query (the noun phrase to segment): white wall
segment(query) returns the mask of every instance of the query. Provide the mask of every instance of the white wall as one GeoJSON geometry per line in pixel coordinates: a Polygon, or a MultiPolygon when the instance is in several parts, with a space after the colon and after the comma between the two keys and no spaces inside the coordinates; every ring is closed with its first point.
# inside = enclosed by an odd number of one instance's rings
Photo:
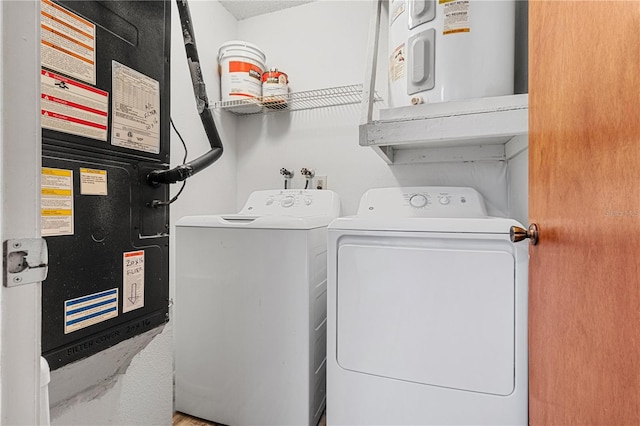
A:
{"type": "MultiPolygon", "coordinates": [[[[328,187],[341,195],[344,215],[355,214],[360,196],[370,187],[428,185],[465,185],[475,187],[486,197],[490,215],[508,215],[507,168],[505,162],[488,162],[410,165],[387,165],[370,148],[358,146],[359,105],[353,105],[312,110],[244,117],[237,117],[238,153],[238,206],[242,205],[250,192],[257,189],[278,188],[283,187],[279,169],[285,167],[294,169],[297,175],[301,167],[314,168],[318,175],[328,175],[328,187]]],[[[365,60],[371,5],[369,1],[321,1],[241,21],[238,25],[238,38],[257,44],[266,54],[268,67],[276,67],[289,74],[291,91],[316,89],[363,82],[365,70],[365,60]]],[[[293,183],[301,188],[303,180],[293,183]]]]}
{"type": "MultiPolygon", "coordinates": [[[[126,371],[119,371],[113,382],[100,388],[87,391],[74,400],[53,409],[52,425],[96,425],[117,424],[154,425],[171,424],[173,409],[173,365],[172,322],[168,322],[161,334],[155,337],[131,362],[126,371]]],[[[229,122],[229,117],[217,117],[221,135],[225,148],[224,154],[214,166],[192,177],[178,200],[171,206],[171,231],[173,234],[175,221],[185,215],[225,212],[235,210],[236,187],[235,121],[229,122]]],[[[172,19],[171,114],[175,124],[189,147],[189,161],[208,151],[209,146],[197,113],[182,39],[181,28],[175,2],[172,2],[172,19]]],[[[213,101],[219,99],[219,79],[217,73],[217,48],[222,42],[236,38],[236,20],[217,1],[189,1],[208,97],[213,101]]],[[[171,141],[172,165],[181,164],[183,156],[182,144],[172,130],[171,141]]],[[[171,237],[170,258],[171,296],[175,283],[173,236],[171,237]]],[[[101,359],[116,369],[120,352],[114,351],[101,359]]],[[[82,370],[82,364],[74,367],[77,374],[82,370]]],[[[173,185],[172,196],[179,189],[179,185],[173,185]]]]}

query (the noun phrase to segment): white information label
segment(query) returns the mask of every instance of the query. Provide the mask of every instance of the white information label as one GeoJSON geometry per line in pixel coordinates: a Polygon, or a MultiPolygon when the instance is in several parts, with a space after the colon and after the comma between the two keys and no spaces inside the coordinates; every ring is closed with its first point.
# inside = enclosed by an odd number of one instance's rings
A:
{"type": "Polygon", "coordinates": [[[81,195],[107,195],[107,170],[100,170],[84,168],[80,168],[80,191],[81,195]]]}
{"type": "Polygon", "coordinates": [[[104,91],[46,70],[41,70],[41,127],[75,135],[107,141],[108,121],[108,93],[104,91]]]}
{"type": "Polygon", "coordinates": [[[111,144],[127,148],[156,154],[160,152],[160,95],[158,82],[130,68],[112,60],[112,127],[111,144]]]}
{"type": "Polygon", "coordinates": [[[118,289],[116,288],[65,301],[64,308],[65,334],[73,332],[118,316],[118,289]]]}
{"type": "Polygon", "coordinates": [[[470,32],[469,18],[470,4],[470,0],[440,0],[440,4],[444,3],[444,14],[443,35],[462,33],[470,32]]]}
{"type": "Polygon", "coordinates": [[[41,62],[42,66],[58,71],[91,84],[96,84],[95,51],[95,25],[56,3],[49,0],[41,0],[41,62]]]}
{"type": "Polygon", "coordinates": [[[140,251],[128,252],[123,254],[123,307],[122,312],[124,313],[144,307],[144,250],[140,251]]]}
{"type": "Polygon", "coordinates": [[[42,168],[41,183],[41,232],[42,236],[50,236],[73,235],[74,231],[74,221],[73,212],[74,208],[73,197],[73,171],[60,169],[48,168],[42,168]]]}

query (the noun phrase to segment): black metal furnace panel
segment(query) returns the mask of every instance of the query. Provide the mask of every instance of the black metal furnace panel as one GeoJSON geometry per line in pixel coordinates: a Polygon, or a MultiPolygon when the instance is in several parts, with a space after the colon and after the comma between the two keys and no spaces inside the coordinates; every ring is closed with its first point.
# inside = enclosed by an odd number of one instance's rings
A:
{"type": "Polygon", "coordinates": [[[63,170],[72,175],[73,234],[46,236],[49,252],[49,273],[42,290],[42,352],[53,369],[91,355],[168,321],[169,277],[169,206],[154,208],[149,205],[153,200],[168,201],[168,186],[153,187],[145,181],[150,170],[169,168],[170,88],[169,64],[170,52],[170,3],[166,1],[53,1],[96,25],[96,83],[92,86],[109,93],[108,130],[107,142],[100,140],[43,128],[43,168],[63,170]],[[160,92],[160,153],[151,153],[112,145],[112,60],[159,82],[160,92]],[[106,177],[102,194],[83,193],[81,185],[82,170],[102,171],[106,177]],[[127,273],[138,274],[143,269],[144,298],[139,297],[140,288],[127,277],[127,273]],[[128,265],[127,253],[136,264],[128,265]],[[96,322],[87,319],[96,314],[96,322]],[[75,312],[82,310],[80,320],[75,312]]]}

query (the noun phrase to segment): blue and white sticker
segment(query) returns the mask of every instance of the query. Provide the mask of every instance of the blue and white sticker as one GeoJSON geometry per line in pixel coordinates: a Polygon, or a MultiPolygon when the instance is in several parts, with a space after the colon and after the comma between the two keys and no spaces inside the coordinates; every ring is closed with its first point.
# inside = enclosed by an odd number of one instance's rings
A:
{"type": "Polygon", "coordinates": [[[73,332],[118,316],[118,289],[117,288],[65,301],[64,307],[65,311],[65,334],[73,332]]]}

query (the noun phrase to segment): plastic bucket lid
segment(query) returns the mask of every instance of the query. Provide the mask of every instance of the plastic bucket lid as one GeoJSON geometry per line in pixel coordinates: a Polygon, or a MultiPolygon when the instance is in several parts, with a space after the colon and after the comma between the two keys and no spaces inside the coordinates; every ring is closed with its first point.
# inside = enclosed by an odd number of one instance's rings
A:
{"type": "Polygon", "coordinates": [[[226,53],[237,55],[238,54],[246,53],[257,55],[257,60],[264,64],[266,60],[266,56],[260,48],[254,44],[244,41],[234,40],[223,43],[219,49],[218,56],[218,61],[221,62],[226,53]]]}

